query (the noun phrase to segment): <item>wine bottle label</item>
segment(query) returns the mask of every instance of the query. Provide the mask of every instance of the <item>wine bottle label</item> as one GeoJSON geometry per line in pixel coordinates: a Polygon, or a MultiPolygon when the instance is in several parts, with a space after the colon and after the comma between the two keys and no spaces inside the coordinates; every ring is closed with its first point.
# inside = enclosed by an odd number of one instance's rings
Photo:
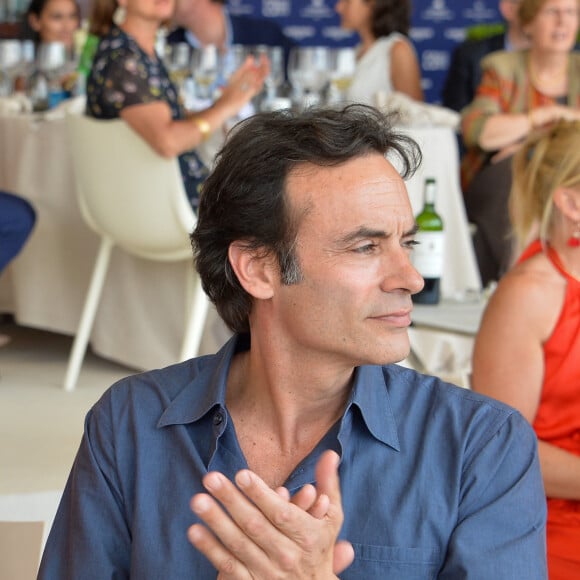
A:
{"type": "Polygon", "coordinates": [[[419,231],[415,236],[415,240],[420,243],[414,247],[412,255],[412,261],[413,265],[423,278],[440,278],[443,272],[444,250],[444,231],[419,231]]]}

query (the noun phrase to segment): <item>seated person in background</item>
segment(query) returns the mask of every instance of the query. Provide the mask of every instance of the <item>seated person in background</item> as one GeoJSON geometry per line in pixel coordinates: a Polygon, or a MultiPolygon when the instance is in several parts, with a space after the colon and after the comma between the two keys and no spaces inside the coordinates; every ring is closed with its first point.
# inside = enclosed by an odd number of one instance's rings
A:
{"type": "Polygon", "coordinates": [[[408,37],[411,13],[410,0],[338,0],[335,8],[341,19],[341,27],[357,32],[360,38],[360,43],[357,47],[357,69],[352,83],[348,91],[348,100],[373,105],[377,105],[377,93],[389,94],[394,91],[403,93],[416,100],[422,101],[424,97],[421,85],[421,73],[415,49],[408,37]]]}
{"type": "Polygon", "coordinates": [[[95,118],[104,119],[122,118],[161,155],[168,157],[178,156],[186,192],[195,211],[199,201],[199,189],[207,174],[207,169],[194,150],[210,133],[222,127],[225,121],[232,117],[261,90],[269,65],[264,59],[257,64],[250,56],[231,77],[220,98],[207,110],[188,116],[178,100],[177,92],[161,60],[156,54],[154,48],[157,30],[161,24],[171,18],[174,8],[173,0],[152,4],[147,0],[118,0],[95,0],[91,21],[94,30],[99,30],[102,38],[94,58],[87,86],[87,113],[95,118]],[[112,22],[116,11],[118,24],[112,22]]]}
{"type": "Polygon", "coordinates": [[[241,15],[231,15],[227,10],[225,0],[177,0],[175,13],[173,20],[178,27],[169,34],[167,42],[172,43],[186,42],[195,48],[214,45],[223,52],[234,44],[245,45],[256,45],[281,46],[284,50],[287,59],[290,48],[295,45],[294,41],[285,35],[278,23],[271,19],[250,17],[241,15]]]}
{"type": "Polygon", "coordinates": [[[521,0],[518,9],[518,17],[523,30],[530,40],[530,50],[509,52],[501,51],[487,56],[482,62],[483,78],[474,100],[462,113],[462,136],[467,150],[462,161],[462,185],[468,219],[478,227],[474,236],[474,247],[483,284],[499,279],[512,263],[511,229],[507,209],[507,201],[511,184],[511,156],[533,129],[551,124],[561,119],[580,119],[580,54],[572,52],[578,29],[580,0],[521,0]]]}
{"type": "MultiPolygon", "coordinates": [[[[30,204],[22,198],[15,195],[0,191],[0,275],[10,261],[17,255],[24,245],[30,235],[35,223],[36,217],[34,210],[30,204]]],[[[0,347],[5,344],[10,340],[7,336],[0,334],[0,347]]]]}
{"type": "Polygon", "coordinates": [[[474,346],[472,388],[514,406],[532,423],[539,440],[539,453],[548,505],[547,539],[549,580],[571,580],[580,576],[580,387],[580,122],[561,122],[543,135],[531,137],[514,158],[513,184],[510,202],[513,225],[520,248],[536,237],[525,249],[518,262],[501,280],[487,308],[474,346]]]}
{"type": "Polygon", "coordinates": [[[226,578],[336,578],[373,580],[419,578],[545,579],[545,502],[533,430],[519,414],[507,406],[393,364],[408,356],[411,297],[424,283],[409,261],[416,225],[403,179],[385,156],[396,157],[405,178],[415,170],[421,155],[415,142],[394,131],[388,118],[374,108],[354,104],[346,108],[258,114],[240,123],[227,140],[204,187],[197,227],[192,236],[197,267],[205,290],[235,335],[218,353],[120,381],[87,414],[85,433],[44,552],[39,580],[94,578],[215,578],[218,570],[226,578]]]}
{"type": "Polygon", "coordinates": [[[529,42],[520,25],[517,16],[518,7],[520,0],[500,0],[498,4],[500,12],[506,23],[505,32],[476,40],[467,39],[454,49],[442,94],[442,104],[447,107],[459,112],[473,100],[481,80],[481,60],[489,53],[501,50],[521,50],[528,47],[529,42]]]}
{"type": "Polygon", "coordinates": [[[27,10],[23,36],[34,40],[35,44],[53,42],[62,42],[70,52],[74,49],[74,35],[80,25],[80,12],[79,7],[75,0],[32,0],[27,10]]]}
{"type": "MultiPolygon", "coordinates": [[[[63,97],[69,96],[75,85],[77,77],[75,71],[75,34],[80,24],[80,11],[76,0],[32,0],[28,8],[22,34],[24,39],[32,39],[37,47],[43,43],[60,42],[65,46],[67,59],[63,66],[59,81],[63,91],[63,97]]],[[[28,92],[34,102],[33,96],[37,91],[34,78],[28,78],[21,76],[16,81],[16,89],[28,92]]]]}

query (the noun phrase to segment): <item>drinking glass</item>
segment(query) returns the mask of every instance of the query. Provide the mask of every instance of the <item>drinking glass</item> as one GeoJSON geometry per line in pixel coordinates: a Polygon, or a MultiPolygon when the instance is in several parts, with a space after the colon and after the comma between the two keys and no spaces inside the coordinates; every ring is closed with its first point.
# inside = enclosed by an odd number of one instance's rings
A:
{"type": "Polygon", "coordinates": [[[67,52],[65,44],[61,42],[49,42],[47,43],[41,43],[38,49],[37,58],[37,65],[38,69],[46,73],[54,73],[63,69],[67,62],[67,52]]]}
{"type": "Polygon", "coordinates": [[[179,93],[183,92],[185,81],[191,74],[191,67],[190,63],[191,57],[191,49],[188,43],[184,42],[166,46],[165,60],[165,64],[168,70],[169,76],[176,86],[179,93]]]}
{"type": "Polygon", "coordinates": [[[212,99],[220,71],[220,60],[218,50],[215,45],[208,45],[208,46],[194,49],[192,57],[192,75],[195,81],[197,97],[201,99],[212,99]]]}
{"type": "Polygon", "coordinates": [[[285,80],[285,68],[283,47],[279,46],[274,46],[258,45],[255,51],[256,59],[263,55],[267,57],[270,66],[268,75],[264,81],[266,92],[266,100],[271,100],[275,98],[278,90],[285,80]]]}
{"type": "Polygon", "coordinates": [[[50,42],[40,44],[37,51],[37,65],[36,70],[31,79],[29,90],[29,96],[32,102],[33,110],[38,111],[42,111],[55,106],[70,95],[66,92],[63,82],[66,78],[68,58],[67,51],[65,44],[61,42],[50,42]]]}
{"type": "Polygon", "coordinates": [[[246,57],[249,53],[246,46],[238,44],[235,44],[226,49],[226,51],[222,54],[221,61],[221,69],[220,74],[221,78],[225,85],[231,76],[243,63],[246,57]]]}
{"type": "Polygon", "coordinates": [[[329,54],[329,77],[330,82],[329,101],[334,102],[344,102],[347,98],[348,91],[353,81],[356,68],[356,53],[354,48],[350,47],[341,47],[332,49],[329,54]]]}
{"type": "Polygon", "coordinates": [[[18,40],[0,40],[0,96],[8,96],[12,94],[14,90],[14,82],[18,73],[21,57],[21,42],[18,40]]]}
{"type": "Polygon", "coordinates": [[[288,70],[288,76],[293,88],[294,94],[299,106],[304,107],[319,103],[321,98],[321,93],[328,81],[328,63],[329,51],[327,47],[293,47],[289,55],[288,70]]]}

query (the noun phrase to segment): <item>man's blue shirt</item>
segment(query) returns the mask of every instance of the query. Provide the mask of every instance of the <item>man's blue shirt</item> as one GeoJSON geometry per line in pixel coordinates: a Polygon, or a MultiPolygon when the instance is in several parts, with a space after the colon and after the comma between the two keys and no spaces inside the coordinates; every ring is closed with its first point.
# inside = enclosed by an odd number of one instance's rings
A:
{"type": "MultiPolygon", "coordinates": [[[[356,369],[352,394],[343,416],[285,483],[292,493],[314,480],[314,465],[324,449],[333,448],[341,455],[340,478],[345,518],[341,536],[354,544],[355,562],[339,577],[361,580],[449,578],[534,580],[547,578],[544,534],[546,510],[534,432],[515,410],[492,400],[395,365],[360,367],[356,369]]],[[[47,543],[39,576],[40,580],[125,578],[187,580],[216,578],[216,570],[186,539],[187,528],[198,520],[189,507],[191,497],[202,490],[201,478],[210,470],[219,470],[232,480],[237,471],[247,466],[225,403],[227,373],[234,352],[248,347],[247,337],[234,337],[219,353],[124,379],[110,388],[87,415],[84,435],[47,543]]]]}

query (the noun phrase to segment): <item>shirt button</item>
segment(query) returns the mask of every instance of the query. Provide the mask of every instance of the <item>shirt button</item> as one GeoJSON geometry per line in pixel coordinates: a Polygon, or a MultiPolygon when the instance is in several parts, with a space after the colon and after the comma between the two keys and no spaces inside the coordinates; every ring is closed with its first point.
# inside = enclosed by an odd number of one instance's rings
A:
{"type": "Polygon", "coordinates": [[[223,416],[221,412],[219,412],[215,414],[213,418],[213,424],[216,426],[218,426],[222,424],[223,420],[223,416]]]}

